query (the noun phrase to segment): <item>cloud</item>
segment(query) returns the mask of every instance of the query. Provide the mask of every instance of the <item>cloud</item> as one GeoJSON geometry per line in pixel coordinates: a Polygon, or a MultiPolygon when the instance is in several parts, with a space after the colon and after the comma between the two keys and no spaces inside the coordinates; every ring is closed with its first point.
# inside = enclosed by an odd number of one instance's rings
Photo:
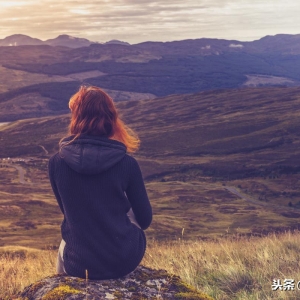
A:
{"type": "Polygon", "coordinates": [[[279,1],[259,0],[171,0],[167,1],[137,0],[88,0],[84,1],[66,0],[62,2],[55,0],[14,1],[2,3],[12,3],[8,5],[0,4],[0,39],[11,34],[20,33],[43,39],[53,38],[60,34],[68,34],[101,42],[113,39],[125,40],[134,43],[150,40],[157,40],[164,41],[206,37],[221,38],[236,40],[253,40],[268,34],[285,33],[297,33],[300,6],[293,0],[279,1]]]}

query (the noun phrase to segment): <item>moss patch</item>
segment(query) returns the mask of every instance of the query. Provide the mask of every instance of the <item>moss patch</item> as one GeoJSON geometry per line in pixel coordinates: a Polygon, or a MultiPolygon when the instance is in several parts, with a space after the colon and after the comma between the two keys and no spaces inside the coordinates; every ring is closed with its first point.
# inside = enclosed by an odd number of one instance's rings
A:
{"type": "Polygon", "coordinates": [[[63,285],[59,286],[54,289],[46,294],[42,299],[43,300],[58,300],[58,299],[62,300],[66,299],[66,297],[76,294],[78,294],[82,293],[81,291],[67,285],[63,285]]]}
{"type": "MultiPolygon", "coordinates": [[[[38,282],[37,282],[29,286],[27,293],[27,295],[29,298],[29,300],[32,296],[33,297],[37,290],[38,290],[44,286],[45,284],[46,283],[40,281],[38,282]]],[[[24,299],[26,300],[28,298],[24,299]]]]}
{"type": "Polygon", "coordinates": [[[118,299],[122,299],[123,297],[123,293],[119,291],[116,291],[112,294],[118,299]]]}

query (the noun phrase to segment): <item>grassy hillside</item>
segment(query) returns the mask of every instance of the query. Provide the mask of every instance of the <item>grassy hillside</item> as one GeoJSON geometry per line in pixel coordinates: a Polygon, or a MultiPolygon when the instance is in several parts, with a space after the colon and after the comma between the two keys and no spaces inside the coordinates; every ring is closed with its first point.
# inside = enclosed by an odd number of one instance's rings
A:
{"type": "Polygon", "coordinates": [[[9,102],[16,97],[26,98],[29,94],[34,93],[42,99],[49,98],[48,110],[41,114],[38,107],[32,107],[31,114],[27,112],[21,112],[12,116],[8,108],[13,104],[1,105],[0,110],[9,116],[5,118],[4,114],[0,115],[0,120],[15,120],[19,117],[24,118],[37,117],[56,114],[64,104],[62,100],[67,98],[77,89],[80,82],[96,85],[106,89],[133,93],[152,94],[160,97],[175,94],[194,93],[205,90],[237,88],[249,83],[249,78],[258,86],[275,85],[300,86],[300,77],[299,73],[300,61],[298,36],[286,35],[278,35],[251,42],[244,42],[213,39],[207,39],[189,40],[163,43],[159,42],[148,42],[135,45],[97,44],[75,49],[64,47],[52,47],[47,45],[8,47],[0,47],[0,73],[2,80],[0,84],[0,103],[9,102]]]}
{"type": "Polygon", "coordinates": [[[24,71],[10,69],[0,66],[0,74],[1,78],[0,87],[0,94],[8,91],[17,89],[22,87],[31,85],[35,83],[54,82],[62,82],[71,81],[75,79],[65,76],[61,76],[53,75],[55,76],[50,76],[46,74],[41,74],[31,73],[24,71]]]}
{"type": "MultiPolygon", "coordinates": [[[[298,185],[300,179],[299,124],[300,88],[263,88],[258,89],[224,90],[187,95],[176,95],[145,101],[127,101],[117,104],[123,119],[138,132],[142,142],[141,149],[135,155],[141,166],[146,183],[147,190],[153,206],[154,220],[146,235],[160,239],[179,237],[184,227],[185,236],[189,238],[204,238],[224,235],[228,233],[253,234],[264,234],[270,231],[283,231],[289,228],[298,228],[300,213],[300,196],[298,185]]],[[[59,224],[61,216],[56,206],[47,177],[47,158],[57,150],[57,144],[60,138],[67,134],[68,115],[32,119],[15,122],[0,128],[0,151],[2,158],[13,157],[27,157],[32,159],[26,162],[15,162],[7,167],[3,165],[2,171],[3,180],[0,184],[1,203],[4,207],[0,224],[3,230],[1,234],[1,245],[17,245],[44,247],[43,243],[56,244],[59,239],[59,224]],[[15,165],[20,165],[26,172],[25,179],[33,183],[26,185],[20,183],[15,165]],[[39,237],[46,232],[49,239],[41,241],[39,237]],[[14,213],[10,216],[5,213],[11,206],[14,213]],[[45,209],[40,202],[35,206],[35,201],[45,202],[45,209]],[[43,210],[48,211],[47,218],[42,214],[43,210]],[[28,206],[28,213],[23,212],[28,206]],[[14,224],[20,219],[19,225],[14,224]]]]}
{"type": "MultiPolygon", "coordinates": [[[[262,238],[243,238],[239,237],[218,239],[213,241],[185,241],[183,236],[180,240],[160,242],[153,240],[149,240],[145,256],[142,262],[145,266],[157,269],[166,269],[169,273],[178,275],[188,283],[217,300],[280,299],[285,300],[298,299],[299,291],[297,287],[299,280],[299,253],[300,237],[299,232],[292,234],[288,232],[281,235],[272,235],[262,238]],[[279,280],[283,286],[285,279],[294,279],[294,290],[272,290],[273,279],[279,280]]],[[[11,299],[26,286],[44,277],[55,274],[55,268],[57,252],[52,250],[39,250],[21,247],[5,247],[0,250],[0,295],[0,299],[11,299]]]]}
{"type": "MultiPolygon", "coordinates": [[[[286,77],[296,82],[289,85],[299,84],[300,78],[299,73],[300,59],[300,55],[284,55],[271,53],[265,54],[252,54],[241,52],[239,53],[217,53],[217,55],[168,55],[160,57],[160,59],[154,59],[144,62],[121,62],[112,58],[108,60],[91,62],[85,61],[80,56],[74,61],[67,61],[50,64],[44,63],[38,61],[34,63],[5,64],[4,67],[35,73],[51,75],[66,75],[74,73],[98,70],[104,74],[100,76],[86,79],[85,81],[91,84],[114,90],[123,90],[142,93],[150,93],[159,96],[165,96],[171,94],[178,94],[193,93],[205,90],[219,89],[224,88],[237,88],[247,81],[246,75],[263,75],[281,77],[286,77]]],[[[58,85],[53,84],[53,89],[58,85]]],[[[39,89],[42,91],[43,84],[39,89]]]]}
{"type": "MultiPolygon", "coordinates": [[[[46,80],[48,78],[29,76],[29,80],[35,80],[38,82],[45,80],[46,82],[28,86],[28,82],[23,82],[24,86],[16,89],[12,89],[0,94],[0,122],[12,121],[22,119],[63,114],[69,112],[68,105],[68,101],[73,94],[77,92],[81,82],[82,77],[91,76],[94,72],[89,72],[85,73],[77,73],[65,77],[61,76],[57,76],[49,77],[48,83],[46,80]]],[[[153,94],[145,93],[139,93],[105,89],[115,101],[150,99],[156,98],[153,94]]],[[[21,76],[26,76],[30,73],[19,74],[16,70],[17,74],[12,84],[20,84],[19,82],[23,80],[21,76]]],[[[4,81],[3,88],[8,88],[4,81]]]]}

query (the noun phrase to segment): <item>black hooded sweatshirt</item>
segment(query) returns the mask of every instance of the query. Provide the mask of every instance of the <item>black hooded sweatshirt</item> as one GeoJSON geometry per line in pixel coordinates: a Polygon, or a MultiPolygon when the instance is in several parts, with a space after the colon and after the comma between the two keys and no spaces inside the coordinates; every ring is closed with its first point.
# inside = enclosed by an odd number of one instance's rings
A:
{"type": "Polygon", "coordinates": [[[133,157],[126,154],[126,148],[123,143],[103,137],[82,135],[70,143],[72,136],[64,139],[60,144],[60,151],[49,159],[49,176],[53,191],[64,217],[61,227],[62,237],[66,243],[63,255],[65,269],[68,275],[85,278],[87,269],[89,279],[111,279],[121,277],[129,273],[135,269],[143,258],[146,247],[146,240],[144,230],[150,225],[152,218],[152,211],[138,163],[133,157]],[[126,214],[131,207],[141,228],[131,223],[126,214]]]}

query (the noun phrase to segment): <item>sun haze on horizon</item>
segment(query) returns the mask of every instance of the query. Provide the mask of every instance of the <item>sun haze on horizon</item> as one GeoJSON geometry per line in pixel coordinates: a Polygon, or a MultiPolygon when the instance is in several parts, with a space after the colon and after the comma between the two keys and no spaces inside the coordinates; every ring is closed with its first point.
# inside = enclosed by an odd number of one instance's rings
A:
{"type": "Polygon", "coordinates": [[[281,33],[298,34],[300,7],[294,0],[279,0],[275,1],[263,0],[211,0],[186,0],[183,4],[181,0],[164,1],[142,0],[88,0],[83,3],[71,0],[67,0],[62,3],[57,0],[34,0],[4,1],[0,0],[0,38],[15,34],[23,34],[44,40],[57,37],[62,34],[66,34],[77,37],[86,38],[92,41],[102,42],[114,39],[126,41],[133,44],[145,41],[167,41],[202,38],[202,37],[232,39],[244,41],[251,41],[267,35],[273,35],[281,33]]]}

